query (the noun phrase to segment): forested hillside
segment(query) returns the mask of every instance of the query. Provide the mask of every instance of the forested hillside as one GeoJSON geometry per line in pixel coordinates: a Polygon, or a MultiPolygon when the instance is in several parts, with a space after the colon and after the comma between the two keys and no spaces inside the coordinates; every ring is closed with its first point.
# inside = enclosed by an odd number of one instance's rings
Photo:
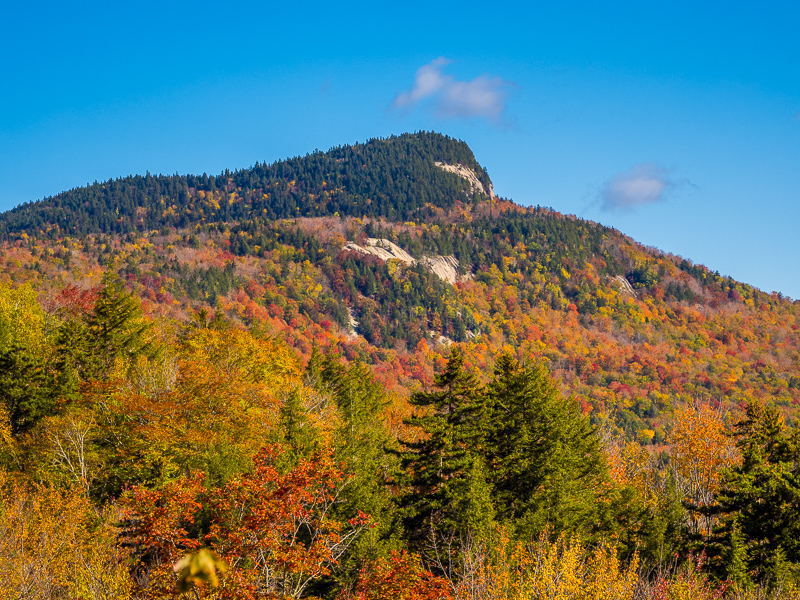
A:
{"type": "Polygon", "coordinates": [[[615,230],[541,207],[527,208],[493,196],[488,175],[463,141],[421,132],[339,148],[217,176],[134,176],[73,190],[0,214],[0,489],[0,587],[14,598],[167,598],[186,593],[205,598],[780,598],[798,594],[799,440],[794,427],[800,395],[800,303],[733,280],[687,259],[644,247],[615,230]]]}
{"type": "Polygon", "coordinates": [[[436,167],[434,163],[461,164],[474,170],[479,180],[488,185],[488,177],[465,143],[436,134],[421,133],[337,148],[267,165],[258,163],[250,169],[211,176],[132,176],[75,189],[41,201],[20,206],[4,214],[0,220],[0,235],[6,239],[18,232],[49,236],[99,234],[122,234],[193,225],[202,222],[226,222],[255,219],[268,220],[328,215],[381,217],[406,220],[428,205],[447,208],[471,191],[469,184],[456,175],[436,167]]]}

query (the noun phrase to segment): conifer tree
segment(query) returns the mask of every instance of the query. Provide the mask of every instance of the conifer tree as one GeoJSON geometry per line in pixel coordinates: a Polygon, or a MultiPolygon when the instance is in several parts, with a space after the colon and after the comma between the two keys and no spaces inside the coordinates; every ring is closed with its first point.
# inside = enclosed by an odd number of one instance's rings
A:
{"type": "Polygon", "coordinates": [[[723,559],[725,563],[725,575],[728,580],[732,582],[736,589],[742,591],[752,588],[752,580],[749,573],[748,560],[748,554],[738,525],[735,520],[731,524],[730,530],[728,538],[727,547],[723,553],[723,559]]]}
{"type": "Polygon", "coordinates": [[[52,352],[52,340],[48,333],[48,320],[37,299],[36,293],[28,284],[15,289],[0,283],[0,402],[5,405],[4,413],[8,418],[12,434],[16,435],[32,428],[41,418],[50,414],[55,410],[60,391],[58,387],[58,379],[49,364],[52,352]]]}
{"type": "Polygon", "coordinates": [[[743,573],[757,581],[771,585],[781,580],[800,565],[800,449],[800,436],[797,431],[789,431],[777,409],[759,402],[752,401],[747,405],[745,417],[736,426],[737,444],[742,454],[742,464],[728,470],[723,479],[716,505],[705,511],[719,518],[719,524],[706,541],[709,555],[719,558],[716,564],[721,576],[727,576],[747,582],[743,573]]]}
{"type": "Polygon", "coordinates": [[[282,469],[295,468],[301,460],[312,456],[314,452],[318,450],[318,441],[316,432],[308,418],[307,412],[303,404],[301,391],[296,389],[288,393],[280,411],[277,435],[283,451],[280,465],[282,469]]]}
{"type": "Polygon", "coordinates": [[[0,399],[4,404],[11,423],[11,430],[14,435],[27,431],[43,417],[52,413],[55,409],[59,393],[57,382],[44,363],[32,354],[29,349],[17,344],[12,344],[0,350],[0,399]]]}
{"type": "Polygon", "coordinates": [[[464,354],[455,346],[451,351],[444,371],[435,377],[435,390],[431,392],[418,392],[411,396],[411,403],[421,409],[420,414],[410,419],[409,424],[420,428],[423,436],[419,441],[405,441],[402,463],[408,479],[406,492],[401,500],[407,536],[416,544],[438,533],[464,532],[470,528],[472,504],[467,498],[472,494],[477,504],[488,505],[485,477],[480,455],[473,456],[470,441],[472,435],[471,416],[475,415],[481,393],[475,378],[464,371],[464,354]]]}
{"type": "MultiPolygon", "coordinates": [[[[348,479],[337,504],[332,509],[332,514],[343,521],[368,518],[371,525],[347,550],[339,562],[348,567],[344,571],[352,574],[357,570],[356,566],[385,555],[391,550],[398,550],[396,513],[389,490],[385,483],[396,467],[396,459],[386,451],[391,442],[383,423],[382,411],[388,401],[381,385],[376,381],[368,366],[361,362],[354,362],[346,366],[340,362],[339,354],[323,355],[315,348],[306,368],[306,382],[315,387],[320,395],[332,399],[337,405],[341,419],[334,438],[334,456],[348,479]]],[[[325,591],[324,581],[321,589],[315,589],[315,593],[325,591]]],[[[351,584],[346,576],[340,583],[351,584]]]]}
{"type": "Polygon", "coordinates": [[[107,277],[92,310],[83,320],[72,319],[63,324],[57,335],[58,365],[62,379],[66,382],[78,377],[85,380],[104,380],[112,374],[118,358],[130,360],[139,355],[153,356],[157,351],[150,335],[150,324],[142,318],[140,305],[136,299],[124,289],[123,283],[107,277]]]}
{"type": "Polygon", "coordinates": [[[515,525],[519,532],[529,536],[548,528],[552,532],[573,531],[587,525],[596,509],[597,494],[604,474],[597,439],[587,419],[581,415],[575,402],[562,396],[550,377],[541,365],[523,366],[508,354],[498,358],[492,382],[487,386],[484,403],[487,416],[482,444],[499,517],[515,525]]]}

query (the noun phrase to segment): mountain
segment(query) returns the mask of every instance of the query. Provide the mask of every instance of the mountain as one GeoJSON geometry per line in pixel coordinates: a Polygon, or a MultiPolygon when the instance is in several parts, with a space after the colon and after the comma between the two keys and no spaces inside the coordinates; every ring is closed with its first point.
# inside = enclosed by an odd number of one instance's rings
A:
{"type": "Polygon", "coordinates": [[[755,289],[677,256],[644,247],[616,230],[542,207],[524,207],[494,195],[490,180],[465,143],[429,132],[357,144],[217,176],[130,177],[78,189],[0,214],[0,587],[26,597],[176,598],[193,585],[196,598],[452,598],[545,597],[557,588],[564,598],[655,598],[786,598],[800,590],[797,404],[800,399],[800,303],[755,289]]]}
{"type": "Polygon", "coordinates": [[[206,223],[261,219],[269,220],[333,215],[378,217],[407,220],[428,206],[448,208],[465,194],[472,195],[471,185],[458,175],[436,166],[436,162],[467,167],[483,185],[490,186],[488,176],[465,143],[437,134],[419,132],[314,153],[268,165],[256,163],[252,168],[213,176],[151,176],[131,176],[71,190],[37,202],[25,204],[3,214],[0,220],[0,237],[6,239],[20,232],[56,235],[121,234],[206,223]]]}
{"type": "Polygon", "coordinates": [[[47,297],[68,285],[95,286],[104,270],[118,273],[140,297],[148,314],[185,320],[200,310],[222,312],[230,321],[282,335],[306,359],[314,346],[335,347],[345,356],[366,358],[388,387],[403,392],[428,384],[451,343],[462,344],[472,368],[487,375],[498,352],[511,349],[521,361],[542,360],[590,415],[608,415],[631,436],[647,442],[660,443],[669,427],[669,415],[680,404],[702,398],[736,407],[751,397],[769,399],[792,417],[800,397],[800,303],[768,294],[679,257],[642,246],[614,229],[541,207],[523,207],[493,195],[489,177],[465,143],[434,133],[417,133],[375,140],[217,176],[134,176],[76,189],[0,214],[6,264],[2,276],[15,285],[27,282],[47,297]]]}

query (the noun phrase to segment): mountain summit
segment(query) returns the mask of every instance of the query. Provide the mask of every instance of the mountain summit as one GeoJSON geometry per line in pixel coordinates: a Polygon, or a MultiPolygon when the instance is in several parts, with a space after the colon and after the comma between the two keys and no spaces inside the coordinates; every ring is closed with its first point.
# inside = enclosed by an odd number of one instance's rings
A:
{"type": "Polygon", "coordinates": [[[541,207],[523,207],[493,195],[491,181],[465,142],[434,133],[418,133],[374,140],[216,176],[133,176],[80,188],[19,207],[0,216],[5,264],[0,280],[17,287],[28,282],[57,313],[66,295],[74,300],[99,285],[102,276],[120,279],[139,297],[147,314],[184,323],[213,313],[225,323],[280,335],[306,360],[316,345],[375,365],[387,386],[406,392],[432,383],[434,370],[454,343],[462,347],[477,372],[490,372],[495,356],[512,350],[519,360],[540,360],[579,401],[586,412],[611,418],[632,437],[656,444],[665,438],[668,417],[675,405],[705,399],[736,407],[753,396],[780,405],[791,416],[800,400],[800,305],[777,294],[770,295],[680,257],[642,246],[617,230],[541,207]]]}
{"type": "Polygon", "coordinates": [[[75,189],[18,207],[0,216],[0,236],[6,239],[21,232],[72,235],[140,232],[205,223],[261,219],[268,220],[326,216],[382,217],[393,220],[409,220],[427,206],[449,209],[458,201],[478,202],[491,192],[492,186],[487,173],[464,142],[436,133],[420,132],[343,146],[269,164],[256,163],[252,168],[217,175],[158,175],[130,176],[75,189]]]}

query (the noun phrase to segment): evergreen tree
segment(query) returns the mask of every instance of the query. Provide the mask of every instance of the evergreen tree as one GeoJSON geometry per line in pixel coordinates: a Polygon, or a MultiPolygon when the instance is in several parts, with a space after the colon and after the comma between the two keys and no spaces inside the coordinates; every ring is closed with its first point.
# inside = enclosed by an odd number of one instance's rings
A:
{"type": "Polygon", "coordinates": [[[72,319],[63,324],[58,333],[56,343],[58,356],[57,365],[63,383],[74,382],[76,378],[102,380],[111,376],[119,359],[129,361],[139,355],[153,356],[157,350],[150,333],[151,325],[142,318],[140,305],[136,299],[125,290],[121,282],[107,277],[91,312],[83,319],[72,319]]]}
{"type": "Polygon", "coordinates": [[[420,429],[423,436],[417,441],[405,441],[402,463],[408,478],[406,490],[400,502],[403,509],[406,533],[417,547],[432,536],[466,532],[474,522],[473,508],[483,505],[483,510],[488,512],[487,484],[481,456],[473,456],[470,440],[472,434],[471,419],[476,413],[476,404],[481,392],[475,378],[464,371],[464,354],[456,346],[451,350],[445,370],[435,378],[435,390],[431,392],[418,392],[411,396],[411,403],[420,409],[420,414],[409,419],[409,424],[420,429]]]}
{"type": "Polygon", "coordinates": [[[752,580],[749,573],[749,567],[748,552],[741,534],[740,528],[734,519],[731,524],[726,547],[723,552],[724,568],[726,579],[732,582],[736,589],[740,591],[749,590],[752,586],[752,580]]]}
{"type": "Polygon", "coordinates": [[[498,358],[493,380],[486,388],[484,404],[485,418],[481,448],[485,458],[499,517],[513,524],[521,534],[530,535],[548,528],[553,533],[576,530],[587,527],[596,511],[597,498],[604,475],[603,465],[596,437],[587,419],[581,414],[574,400],[562,396],[542,365],[523,366],[508,354],[498,358]]]}
{"type": "Polygon", "coordinates": [[[46,366],[46,362],[38,358],[28,349],[18,344],[11,344],[0,351],[0,400],[4,403],[11,422],[11,431],[15,435],[28,431],[42,418],[53,413],[56,408],[60,390],[57,380],[46,366]]]}
{"type": "Polygon", "coordinates": [[[737,444],[742,454],[742,464],[728,470],[723,479],[716,505],[705,510],[719,518],[719,524],[705,542],[720,575],[747,582],[745,575],[763,583],[776,584],[800,567],[800,438],[797,431],[789,431],[777,409],[754,400],[747,405],[745,418],[736,425],[737,444]]]}
{"type": "MultiPolygon", "coordinates": [[[[350,480],[332,514],[343,520],[370,518],[371,526],[349,548],[340,561],[350,575],[338,583],[353,584],[350,578],[365,561],[373,560],[399,548],[397,516],[386,481],[396,469],[396,459],[386,451],[391,442],[383,423],[382,412],[387,402],[382,386],[376,381],[368,366],[361,362],[354,362],[346,366],[342,364],[338,355],[333,353],[323,356],[315,347],[306,368],[305,381],[316,389],[322,403],[326,398],[336,402],[341,418],[335,437],[335,457],[350,480]]],[[[314,592],[324,591],[322,587],[314,592]]]]}
{"type": "Polygon", "coordinates": [[[297,466],[300,460],[310,457],[318,448],[318,435],[310,421],[304,405],[301,390],[296,389],[288,393],[280,411],[277,432],[278,442],[284,450],[280,457],[282,469],[288,470],[297,466]]]}

